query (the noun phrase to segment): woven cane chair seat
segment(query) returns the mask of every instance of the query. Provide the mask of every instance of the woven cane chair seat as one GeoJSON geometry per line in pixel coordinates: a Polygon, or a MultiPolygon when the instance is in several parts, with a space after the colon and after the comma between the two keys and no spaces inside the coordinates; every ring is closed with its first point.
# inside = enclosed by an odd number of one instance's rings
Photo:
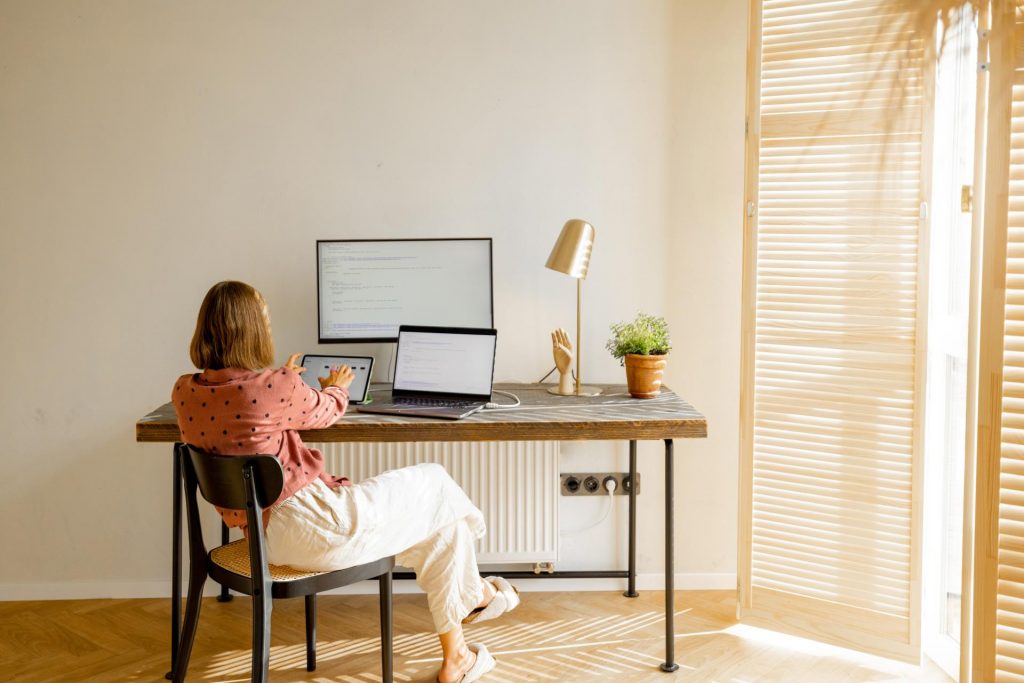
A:
{"type": "MultiPolygon", "coordinates": [[[[211,561],[229,571],[250,578],[250,560],[246,539],[240,539],[213,549],[210,553],[211,561]]],[[[327,572],[300,570],[291,567],[269,564],[268,569],[272,581],[278,582],[293,581],[313,577],[327,572]]]]}

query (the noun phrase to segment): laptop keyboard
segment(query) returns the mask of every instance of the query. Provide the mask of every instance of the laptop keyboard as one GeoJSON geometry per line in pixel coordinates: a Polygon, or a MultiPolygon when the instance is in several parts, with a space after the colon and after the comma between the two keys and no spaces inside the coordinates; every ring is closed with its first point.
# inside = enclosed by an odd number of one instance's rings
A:
{"type": "Polygon", "coordinates": [[[466,408],[471,408],[480,404],[477,402],[470,402],[462,400],[454,400],[430,398],[412,397],[405,397],[407,398],[395,399],[392,401],[397,405],[420,407],[466,408]]]}

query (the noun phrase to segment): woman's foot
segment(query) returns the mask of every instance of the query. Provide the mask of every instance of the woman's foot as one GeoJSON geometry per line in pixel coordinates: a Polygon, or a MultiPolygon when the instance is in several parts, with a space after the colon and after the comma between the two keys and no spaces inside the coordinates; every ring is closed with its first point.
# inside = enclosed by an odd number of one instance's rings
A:
{"type": "Polygon", "coordinates": [[[477,610],[481,610],[487,606],[494,598],[497,594],[497,590],[492,582],[482,578],[483,592],[483,596],[481,602],[476,607],[477,610]]]}
{"type": "Polygon", "coordinates": [[[516,608],[520,602],[518,590],[503,578],[494,576],[484,579],[484,596],[479,606],[473,610],[463,619],[463,623],[475,623],[493,619],[516,608]]]}
{"type": "Polygon", "coordinates": [[[481,642],[460,648],[458,654],[444,660],[437,679],[438,683],[472,683],[479,680],[487,673],[495,668],[496,662],[481,642]]]}
{"type": "Polygon", "coordinates": [[[449,658],[444,659],[437,678],[438,683],[459,683],[468,671],[472,668],[477,656],[466,647],[456,654],[449,658]]]}

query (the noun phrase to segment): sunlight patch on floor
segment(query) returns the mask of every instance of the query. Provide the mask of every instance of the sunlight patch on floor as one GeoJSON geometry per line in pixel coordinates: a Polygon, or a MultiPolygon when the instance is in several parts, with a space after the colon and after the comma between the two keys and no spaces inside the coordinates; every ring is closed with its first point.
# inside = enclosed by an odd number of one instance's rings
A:
{"type": "MultiPolygon", "coordinates": [[[[467,642],[485,644],[498,661],[498,667],[486,677],[492,683],[552,683],[568,681],[645,680],[658,674],[658,666],[663,662],[664,612],[649,610],[625,616],[565,614],[565,618],[541,620],[528,623],[491,623],[467,627],[467,642]]],[[[920,667],[739,623],[720,628],[676,633],[676,658],[681,670],[692,674],[707,666],[706,658],[692,656],[706,644],[713,649],[704,652],[729,652],[731,671],[706,679],[720,683],[755,683],[768,669],[757,669],[791,657],[813,664],[814,660],[831,661],[847,671],[859,671],[871,680],[922,681],[920,667]],[[771,658],[761,658],[765,651],[772,651],[771,658]],[[737,674],[736,662],[744,663],[737,674]]],[[[317,683],[379,683],[380,639],[376,636],[318,641],[318,665],[357,655],[365,658],[355,667],[367,670],[326,677],[312,673],[309,679],[317,683]]],[[[395,680],[405,683],[432,681],[441,660],[436,634],[429,631],[395,634],[394,647],[396,666],[395,680]]],[[[202,680],[231,683],[248,681],[252,655],[248,649],[234,649],[211,656],[201,675],[202,680]]],[[[299,643],[271,647],[270,671],[302,672],[305,667],[305,644],[299,643]]],[[[675,613],[677,617],[692,611],[685,608],[675,613]]]]}
{"type": "MultiPolygon", "coordinates": [[[[500,659],[500,678],[511,682],[564,680],[568,675],[620,676],[648,671],[662,662],[658,657],[640,652],[640,643],[648,643],[660,634],[665,614],[660,611],[648,611],[628,616],[575,617],[537,622],[471,626],[467,628],[467,641],[485,643],[492,654],[500,659]]],[[[401,657],[403,673],[395,673],[396,680],[410,681],[409,675],[436,668],[441,660],[436,634],[427,632],[397,634],[393,643],[396,660],[401,657]]],[[[251,663],[251,651],[238,649],[214,654],[202,675],[204,679],[226,683],[248,680],[251,663]]],[[[354,655],[379,655],[379,637],[322,641],[317,642],[317,667],[331,660],[354,655]]],[[[306,662],[305,643],[271,646],[270,671],[303,670],[306,662]]],[[[367,683],[381,679],[375,670],[328,680],[367,683]]],[[[677,639],[715,635],[718,631],[676,634],[677,639]]],[[[677,616],[687,613],[690,609],[676,611],[677,616]]]]}
{"type": "MultiPolygon", "coordinates": [[[[500,663],[488,681],[513,683],[640,678],[655,671],[663,660],[660,652],[663,636],[664,613],[651,610],[627,616],[576,616],[530,623],[488,624],[467,627],[467,641],[484,643],[500,663]]],[[[751,656],[766,648],[804,658],[839,660],[854,668],[891,680],[907,680],[920,670],[912,665],[798,637],[736,623],[722,629],[676,633],[676,643],[723,638],[736,641],[733,651],[748,650],[751,656]]],[[[409,682],[433,675],[442,660],[435,633],[425,631],[395,635],[396,681],[409,682]]],[[[318,676],[310,680],[352,683],[379,683],[380,640],[375,637],[318,641],[318,665],[349,656],[370,656],[366,671],[328,678],[318,676]]],[[[248,681],[252,657],[249,649],[237,649],[213,655],[202,673],[203,680],[231,683],[248,681]]],[[[302,671],[306,663],[305,643],[271,646],[270,671],[302,671]]],[[[757,676],[731,674],[715,680],[731,683],[755,683],[757,676]]],[[[680,644],[676,651],[681,670],[695,671],[695,667],[687,663],[680,644]]],[[[691,610],[683,609],[675,614],[682,615],[691,610]]]]}
{"type": "MultiPolygon", "coordinates": [[[[915,665],[857,651],[792,635],[741,624],[736,624],[724,629],[722,633],[728,634],[752,645],[767,646],[777,651],[785,651],[810,657],[842,661],[854,667],[869,669],[886,676],[892,676],[894,680],[904,680],[920,671],[915,665]]],[[[755,678],[736,677],[729,679],[733,683],[755,683],[755,678]]]]}

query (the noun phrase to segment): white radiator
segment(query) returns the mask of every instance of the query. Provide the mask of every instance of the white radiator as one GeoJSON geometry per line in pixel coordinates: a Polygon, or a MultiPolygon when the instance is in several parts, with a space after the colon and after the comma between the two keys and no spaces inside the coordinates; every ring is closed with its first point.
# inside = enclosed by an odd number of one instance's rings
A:
{"type": "Polygon", "coordinates": [[[385,471],[419,463],[430,462],[442,464],[484,514],[488,529],[486,536],[477,543],[478,560],[481,564],[553,562],[557,561],[558,541],[559,446],[555,441],[529,442],[332,443],[314,444],[323,453],[327,472],[347,476],[355,483],[385,471]]]}

